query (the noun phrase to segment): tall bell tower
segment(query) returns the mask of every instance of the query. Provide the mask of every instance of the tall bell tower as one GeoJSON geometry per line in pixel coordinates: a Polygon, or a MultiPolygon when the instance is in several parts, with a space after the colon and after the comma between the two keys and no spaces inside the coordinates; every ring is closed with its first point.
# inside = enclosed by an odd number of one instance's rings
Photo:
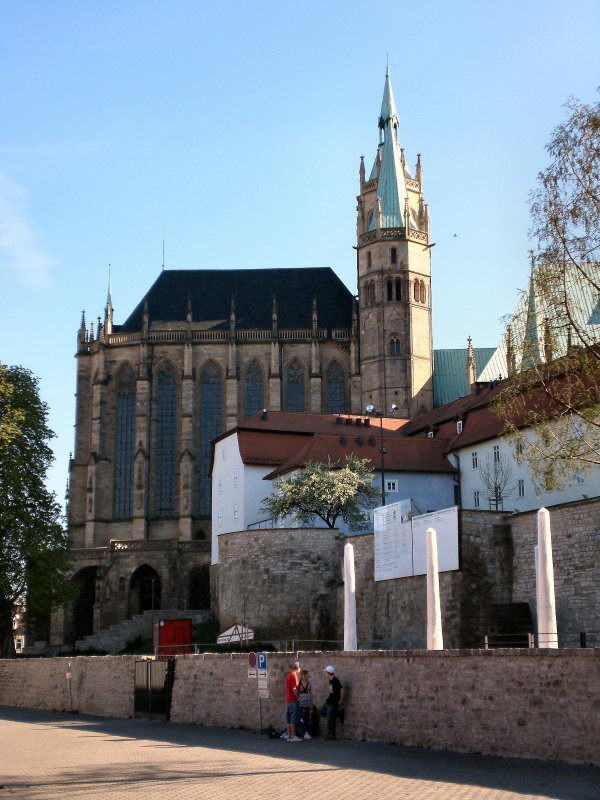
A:
{"type": "Polygon", "coordinates": [[[392,405],[396,405],[398,416],[411,417],[433,407],[431,300],[431,250],[428,206],[423,202],[421,157],[417,156],[414,178],[408,168],[399,139],[399,124],[388,68],[379,120],[379,143],[372,171],[367,179],[363,156],[360,165],[360,193],[357,198],[357,260],[360,321],[361,400],[363,409],[370,404],[387,416],[392,405]]]}

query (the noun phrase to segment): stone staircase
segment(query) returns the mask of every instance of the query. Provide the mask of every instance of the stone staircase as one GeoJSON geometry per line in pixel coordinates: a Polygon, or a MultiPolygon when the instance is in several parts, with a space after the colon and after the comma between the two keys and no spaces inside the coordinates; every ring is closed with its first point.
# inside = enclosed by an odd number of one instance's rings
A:
{"type": "Polygon", "coordinates": [[[193,623],[207,622],[210,617],[210,612],[205,610],[192,610],[184,611],[180,609],[162,610],[149,610],[116,624],[112,625],[107,629],[82,638],[75,643],[75,650],[82,651],[92,649],[113,654],[122,652],[130,642],[140,637],[144,640],[151,639],[153,631],[153,623],[163,619],[172,619],[191,618],[193,623]]]}

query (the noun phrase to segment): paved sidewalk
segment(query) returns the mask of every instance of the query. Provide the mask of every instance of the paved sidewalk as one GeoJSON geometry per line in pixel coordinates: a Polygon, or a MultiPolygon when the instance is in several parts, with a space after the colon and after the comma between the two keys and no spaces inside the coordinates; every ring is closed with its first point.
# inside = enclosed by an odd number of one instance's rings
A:
{"type": "Polygon", "coordinates": [[[288,796],[309,800],[339,800],[343,798],[374,798],[381,800],[524,800],[532,799],[600,800],[600,768],[467,755],[342,740],[331,742],[318,739],[294,744],[249,732],[189,726],[144,720],[122,720],[0,707],[0,800],[62,800],[66,798],[104,800],[126,797],[130,800],[208,798],[212,800],[279,800],[288,796]]]}

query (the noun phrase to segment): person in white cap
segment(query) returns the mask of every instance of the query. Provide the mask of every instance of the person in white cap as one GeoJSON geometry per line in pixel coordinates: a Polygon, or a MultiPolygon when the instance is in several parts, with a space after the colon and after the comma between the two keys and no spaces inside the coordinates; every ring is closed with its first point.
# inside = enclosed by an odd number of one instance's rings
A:
{"type": "Polygon", "coordinates": [[[325,738],[329,740],[336,739],[336,722],[339,711],[343,704],[344,690],[340,681],[335,675],[334,667],[329,665],[324,668],[324,672],[329,681],[329,694],[321,710],[321,714],[327,718],[327,734],[325,738]]]}

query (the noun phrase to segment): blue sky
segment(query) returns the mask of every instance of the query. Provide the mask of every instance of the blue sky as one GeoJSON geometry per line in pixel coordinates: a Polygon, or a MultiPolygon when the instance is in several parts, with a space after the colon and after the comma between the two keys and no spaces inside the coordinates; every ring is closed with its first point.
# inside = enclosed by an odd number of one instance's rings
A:
{"type": "Polygon", "coordinates": [[[211,268],[331,266],[355,292],[355,211],[360,154],[370,170],[378,140],[377,122],[388,59],[400,122],[400,137],[410,164],[422,153],[425,199],[430,205],[432,229],[434,347],[463,347],[470,334],[476,347],[496,346],[502,331],[501,318],[513,309],[528,277],[528,194],[546,161],[544,146],[565,113],[563,106],[569,95],[595,102],[600,60],[600,6],[596,0],[493,2],[330,2],[235,2],[220,4],[188,0],[22,0],[3,4],[0,32],[0,281],[0,362],[27,366],[40,378],[42,395],[50,407],[50,422],[57,435],[50,487],[62,498],[73,441],[76,333],[83,308],[89,321],[103,313],[110,262],[116,324],[124,320],[160,272],[165,241],[165,268],[211,268]]]}

